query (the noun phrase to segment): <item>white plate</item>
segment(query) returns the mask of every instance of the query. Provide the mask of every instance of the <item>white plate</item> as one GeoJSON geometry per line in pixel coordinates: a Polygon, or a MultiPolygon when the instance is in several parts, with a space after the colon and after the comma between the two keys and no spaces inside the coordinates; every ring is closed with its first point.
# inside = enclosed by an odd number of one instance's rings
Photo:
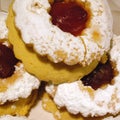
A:
{"type": "MultiPolygon", "coordinates": [[[[120,0],[108,0],[110,5],[114,20],[113,27],[114,25],[113,29],[114,33],[118,35],[120,34],[120,21],[119,23],[120,19],[120,0]]],[[[39,100],[37,105],[33,108],[32,109],[28,117],[29,117],[30,120],[54,120],[53,116],[51,116],[53,115],[43,110],[41,106],[41,101],[39,100]]],[[[11,1],[12,0],[0,0],[0,10],[3,11],[7,12],[8,7],[11,1]]]]}

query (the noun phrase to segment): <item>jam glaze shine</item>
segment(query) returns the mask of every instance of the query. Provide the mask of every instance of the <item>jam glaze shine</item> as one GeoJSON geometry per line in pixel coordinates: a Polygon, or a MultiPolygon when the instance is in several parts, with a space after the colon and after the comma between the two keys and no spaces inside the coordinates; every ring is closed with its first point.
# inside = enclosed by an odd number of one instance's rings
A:
{"type": "Polygon", "coordinates": [[[103,85],[112,84],[112,80],[115,75],[114,71],[111,64],[109,60],[104,64],[100,63],[99,64],[99,65],[89,74],[82,78],[82,81],[85,86],[90,86],[95,90],[103,86],[103,85]]]}
{"type": "Polygon", "coordinates": [[[0,78],[5,78],[9,77],[13,74],[15,69],[14,64],[15,66],[18,61],[15,57],[13,52],[11,48],[8,47],[1,43],[0,44],[0,78]]]}
{"type": "Polygon", "coordinates": [[[80,35],[82,31],[86,28],[88,20],[89,20],[89,14],[87,10],[85,10],[85,8],[80,4],[76,2],[66,2],[59,0],[61,1],[57,1],[57,0],[51,5],[50,15],[52,16],[52,23],[57,26],[62,30],[65,32],[68,32],[74,35],[75,36],[76,36],[80,35]]]}

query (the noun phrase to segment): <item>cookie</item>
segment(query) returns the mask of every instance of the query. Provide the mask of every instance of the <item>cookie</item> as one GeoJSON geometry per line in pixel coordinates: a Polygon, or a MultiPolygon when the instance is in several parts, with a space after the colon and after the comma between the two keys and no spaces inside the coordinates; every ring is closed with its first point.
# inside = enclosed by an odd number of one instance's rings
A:
{"type": "Polygon", "coordinates": [[[47,56],[47,58],[51,61],[55,63],[59,63],[62,62],[68,65],[74,65],[78,63],[79,64],[83,66],[85,66],[89,65],[95,60],[100,61],[101,57],[109,50],[110,46],[110,41],[112,37],[112,26],[113,24],[110,9],[108,5],[106,0],[94,0],[96,1],[88,0],[74,0],[71,2],[70,0],[66,1],[49,3],[49,0],[40,0],[42,1],[36,0],[29,0],[23,1],[15,0],[13,5],[13,9],[15,13],[15,25],[20,32],[22,39],[27,46],[32,46],[35,52],[36,52],[41,56],[47,56]],[[80,27],[82,29],[79,34],[79,32],[80,27]],[[73,32],[71,31],[73,28],[73,32]],[[20,13],[25,13],[23,14],[20,13]]]}
{"type": "MultiPolygon", "coordinates": [[[[5,58],[8,58],[9,62],[9,63],[11,63],[10,61],[13,60],[12,63],[14,60],[13,58],[11,59],[8,57],[14,57],[12,56],[11,56],[11,52],[9,51],[7,51],[9,55],[10,56],[5,56],[6,52],[2,50],[6,50],[3,48],[7,48],[7,50],[11,49],[7,46],[5,45],[8,43],[7,41],[3,43],[0,43],[0,52],[1,50],[0,63],[1,67],[0,74],[0,115],[10,114],[13,115],[24,115],[28,114],[28,113],[31,108],[35,103],[36,100],[38,96],[38,89],[40,85],[40,80],[39,80],[25,71],[23,64],[20,62],[19,62],[15,65],[15,69],[13,68],[12,74],[9,75],[11,76],[6,76],[6,75],[9,70],[9,66],[5,66],[9,64],[1,62],[1,60],[7,61],[8,62],[5,58]],[[36,92],[33,92],[34,91],[36,92]],[[32,98],[33,97],[35,98],[32,98]]],[[[10,69],[12,69],[11,67],[10,69]]]]}
{"type": "MultiPolygon", "coordinates": [[[[109,53],[113,71],[113,77],[110,77],[111,81],[109,84],[102,86],[96,89],[93,89],[93,87],[87,85],[87,86],[82,83],[82,80],[79,80],[71,83],[67,83],[61,84],[57,86],[52,85],[47,87],[46,86],[46,91],[52,96],[54,101],[57,106],[61,108],[65,107],[69,113],[76,115],[80,113],[82,116],[87,117],[89,116],[94,117],[104,116],[109,114],[112,115],[117,115],[120,111],[120,94],[119,96],[120,89],[120,85],[119,87],[120,81],[120,58],[120,36],[114,36],[112,43],[112,47],[109,53]]],[[[97,79],[101,82],[109,78],[107,76],[107,74],[104,74],[104,73],[108,73],[108,70],[104,69],[106,70],[101,69],[101,70],[102,74],[101,75],[100,70],[98,78],[92,81],[94,82],[95,81],[98,85],[98,83],[97,79]],[[103,73],[106,78],[102,77],[102,76],[103,73]]],[[[90,80],[91,83],[93,78],[94,79],[94,76],[92,76],[92,79],[88,78],[88,79],[85,80],[90,80]]],[[[97,75],[97,73],[93,73],[95,74],[96,77],[97,75]]],[[[111,75],[111,71],[110,73],[109,75],[111,75]]]]}
{"type": "MultiPolygon", "coordinates": [[[[96,60],[89,65],[90,66],[83,67],[78,64],[73,66],[69,66],[62,63],[56,64],[51,62],[45,58],[41,57],[37,54],[31,49],[27,48],[25,44],[24,44],[20,35],[20,32],[16,28],[14,22],[14,12],[12,10],[12,4],[10,7],[8,16],[7,21],[7,26],[9,30],[9,34],[8,37],[10,42],[13,46],[13,49],[16,57],[22,61],[24,65],[26,70],[30,73],[34,75],[40,79],[44,81],[50,81],[56,84],[65,82],[69,82],[77,80],[78,78],[82,78],[82,77],[90,72],[97,66],[98,62],[97,60],[96,60]]],[[[102,61],[106,61],[106,56],[104,56],[103,58],[104,60],[102,61]]]]}
{"type": "Polygon", "coordinates": [[[12,76],[5,78],[0,78],[0,105],[2,105],[6,103],[8,101],[16,101],[20,99],[21,98],[26,98],[30,96],[33,90],[38,89],[40,85],[40,80],[39,80],[25,71],[24,67],[22,63],[18,63],[16,66],[14,74],[12,74],[12,76]]]}
{"type": "Polygon", "coordinates": [[[31,95],[29,97],[25,98],[21,98],[18,100],[14,102],[10,101],[12,102],[6,102],[5,104],[1,105],[0,106],[0,116],[7,115],[7,114],[12,115],[16,115],[23,116],[28,115],[28,114],[30,110],[35,104],[36,101],[38,97],[38,91],[36,90],[34,91],[32,91],[31,95]]]}
{"type": "Polygon", "coordinates": [[[0,19],[0,30],[2,38],[1,36],[0,39],[0,116],[8,114],[13,115],[26,115],[34,104],[38,96],[38,91],[40,84],[40,80],[39,80],[34,76],[30,74],[24,69],[24,65],[16,58],[15,57],[12,48],[11,44],[8,41],[8,29],[7,29],[5,21],[6,21],[7,16],[6,12],[5,14],[0,12],[0,16],[2,16],[0,19]]]}
{"type": "Polygon", "coordinates": [[[27,72],[26,71],[24,68],[24,66],[19,60],[15,58],[13,51],[10,44],[7,40],[8,33],[4,31],[8,31],[8,30],[6,26],[5,21],[7,17],[7,14],[5,13],[0,13],[1,17],[2,16],[0,20],[2,24],[1,23],[2,27],[0,27],[1,35],[3,35],[3,36],[0,40],[0,67],[1,65],[0,74],[0,105],[3,104],[4,104],[8,101],[16,101],[20,98],[26,98],[30,95],[32,91],[39,88],[40,84],[40,80],[38,80],[38,79],[27,72]],[[2,19],[3,18],[5,19],[2,19]]]}
{"type": "Polygon", "coordinates": [[[107,116],[101,117],[83,117],[81,114],[75,115],[68,113],[66,109],[65,108],[61,109],[58,108],[51,97],[48,95],[50,94],[44,93],[42,100],[42,105],[45,111],[46,110],[48,112],[52,113],[55,119],[56,120],[119,120],[120,119],[120,115],[119,114],[115,116],[105,115],[107,116]]]}

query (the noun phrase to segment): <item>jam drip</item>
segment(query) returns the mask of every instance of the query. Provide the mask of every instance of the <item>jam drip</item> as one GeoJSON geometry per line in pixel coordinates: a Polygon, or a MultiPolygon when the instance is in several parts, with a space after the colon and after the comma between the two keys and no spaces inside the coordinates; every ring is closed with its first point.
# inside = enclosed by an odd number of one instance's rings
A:
{"type": "Polygon", "coordinates": [[[52,17],[52,23],[57,26],[62,30],[65,32],[68,32],[74,35],[75,36],[79,35],[86,27],[86,23],[88,19],[88,14],[86,10],[82,7],[76,3],[75,2],[71,2],[65,3],[67,2],[61,2],[61,0],[59,0],[59,3],[58,1],[58,0],[54,2],[51,6],[50,14],[52,17]]]}
{"type": "Polygon", "coordinates": [[[12,49],[9,48],[1,43],[0,44],[0,78],[6,78],[12,75],[15,69],[14,65],[19,61],[15,58],[13,51],[12,50],[12,49]]]}
{"type": "Polygon", "coordinates": [[[105,64],[102,64],[100,63],[93,72],[86,76],[82,78],[82,81],[85,86],[91,86],[94,90],[95,88],[95,90],[99,88],[103,85],[107,84],[111,84],[111,82],[114,76],[112,67],[109,61],[105,64]]]}

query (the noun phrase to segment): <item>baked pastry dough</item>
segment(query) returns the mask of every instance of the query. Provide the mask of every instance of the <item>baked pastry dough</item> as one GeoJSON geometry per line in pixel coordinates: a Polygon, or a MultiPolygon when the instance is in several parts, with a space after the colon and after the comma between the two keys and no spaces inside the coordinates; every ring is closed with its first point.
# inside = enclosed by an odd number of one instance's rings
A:
{"type": "Polygon", "coordinates": [[[96,116],[94,117],[100,116],[104,116],[108,114],[117,115],[120,111],[120,94],[119,96],[120,88],[120,48],[120,36],[114,36],[112,43],[112,47],[109,54],[110,54],[110,61],[112,62],[113,66],[112,66],[114,70],[117,74],[115,74],[112,80],[112,84],[109,84],[105,87],[99,88],[96,90],[93,89],[89,86],[84,86],[81,81],[81,80],[76,81],[76,82],[60,84],[61,85],[55,86],[53,85],[46,87],[46,91],[53,96],[54,102],[60,107],[66,107],[66,108],[69,112],[73,114],[77,114],[79,113],[83,115],[85,117],[92,116],[90,117],[96,116]]]}
{"type": "Polygon", "coordinates": [[[0,48],[0,64],[1,68],[0,73],[0,116],[3,115],[9,114],[12,115],[27,115],[30,109],[34,104],[38,95],[38,89],[40,85],[40,80],[39,80],[35,77],[27,72],[26,71],[24,68],[24,65],[18,60],[17,60],[12,52],[12,49],[10,44],[7,39],[8,37],[8,30],[5,22],[7,17],[7,13],[0,12],[0,17],[1,15],[0,22],[0,48]],[[3,76],[3,74],[7,73],[6,70],[8,70],[8,66],[6,69],[6,65],[14,66],[15,68],[12,73],[8,77],[7,75],[3,76]],[[17,61],[16,62],[13,64],[13,61],[17,61]],[[13,57],[12,58],[12,59],[9,58],[13,57]],[[1,62],[4,61],[6,62],[1,62]],[[8,55],[7,53],[8,51],[8,55]]]}
{"type": "MultiPolygon", "coordinates": [[[[90,72],[97,66],[98,62],[97,60],[96,60],[89,65],[85,67],[83,67],[77,64],[78,65],[70,66],[66,65],[62,63],[56,64],[51,62],[45,58],[43,57],[38,56],[33,50],[28,48],[23,42],[21,38],[20,33],[16,28],[14,22],[14,12],[12,10],[12,3],[9,10],[9,12],[7,20],[7,24],[9,31],[9,40],[12,45],[13,45],[13,49],[16,57],[22,61],[24,65],[26,70],[32,74],[36,76],[44,81],[50,81],[56,84],[66,82],[74,81],[79,78],[83,78],[82,77],[90,72]]],[[[106,61],[106,56],[104,56],[103,58],[104,60],[102,61],[106,61]]]]}
{"type": "MultiPolygon", "coordinates": [[[[111,13],[106,0],[77,0],[78,4],[80,4],[85,8],[83,9],[88,9],[89,7],[90,16],[89,23],[87,26],[80,35],[76,36],[73,35],[67,32],[63,32],[61,29],[56,26],[52,24],[51,20],[52,18],[49,13],[50,8],[51,10],[51,4],[50,6],[49,0],[40,0],[42,1],[36,0],[24,0],[18,1],[20,0],[15,0],[13,7],[13,9],[15,13],[15,25],[20,31],[22,38],[22,39],[26,45],[32,45],[34,49],[39,55],[48,57],[48,59],[55,63],[62,62],[63,62],[68,65],[74,65],[78,63],[81,65],[86,66],[93,62],[95,60],[96,60],[100,61],[101,57],[109,50],[110,46],[110,41],[112,37],[112,20],[111,13]],[[25,14],[20,14],[23,13],[25,14]]],[[[76,2],[76,0],[73,1],[76,2]]]]}
{"type": "Polygon", "coordinates": [[[46,93],[45,92],[42,98],[42,105],[44,109],[48,112],[52,113],[54,116],[55,120],[119,120],[120,118],[120,114],[116,115],[117,116],[112,116],[108,115],[101,117],[83,117],[81,114],[75,115],[68,113],[68,112],[65,108],[59,109],[54,102],[50,95],[46,93]]]}
{"type": "Polygon", "coordinates": [[[12,115],[16,115],[23,116],[28,115],[28,114],[30,110],[35,104],[36,101],[38,97],[38,90],[34,90],[36,91],[32,91],[31,95],[26,98],[21,99],[23,98],[21,98],[18,100],[14,102],[10,101],[12,102],[6,102],[5,104],[1,105],[0,106],[0,116],[7,115],[7,114],[12,115]]]}

